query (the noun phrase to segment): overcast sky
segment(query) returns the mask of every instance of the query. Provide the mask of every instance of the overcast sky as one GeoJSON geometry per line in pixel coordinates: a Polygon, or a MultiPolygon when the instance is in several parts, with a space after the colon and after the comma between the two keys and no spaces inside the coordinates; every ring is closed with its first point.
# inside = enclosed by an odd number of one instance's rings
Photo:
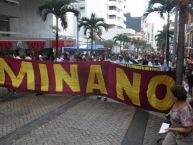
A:
{"type": "MultiPolygon", "coordinates": [[[[148,1],[150,0],[127,0],[127,11],[130,12],[132,17],[138,17],[142,16],[146,9],[148,5],[148,1]]],[[[162,19],[158,16],[160,15],[157,15],[156,13],[154,14],[150,14],[147,18],[147,22],[150,23],[154,23],[155,33],[159,30],[161,30],[163,26],[166,22],[167,21],[162,19]]]]}

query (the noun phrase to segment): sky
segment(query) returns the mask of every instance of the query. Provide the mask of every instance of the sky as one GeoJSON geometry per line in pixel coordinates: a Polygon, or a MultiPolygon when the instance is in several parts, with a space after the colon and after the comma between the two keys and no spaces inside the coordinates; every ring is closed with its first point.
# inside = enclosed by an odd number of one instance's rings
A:
{"type": "MultiPolygon", "coordinates": [[[[146,9],[148,5],[148,1],[150,0],[127,0],[127,12],[130,12],[132,17],[138,17],[142,16],[146,9]]],[[[162,29],[163,26],[166,22],[166,20],[161,19],[158,14],[154,13],[155,14],[150,14],[147,18],[147,22],[150,23],[154,23],[154,27],[155,33],[154,31],[155,35],[157,31],[162,29]]]]}

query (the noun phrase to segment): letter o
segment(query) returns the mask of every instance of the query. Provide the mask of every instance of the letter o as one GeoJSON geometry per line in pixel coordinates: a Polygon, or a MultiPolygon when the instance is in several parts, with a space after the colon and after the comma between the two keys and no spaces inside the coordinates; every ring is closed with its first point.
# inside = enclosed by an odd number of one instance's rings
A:
{"type": "Polygon", "coordinates": [[[158,110],[162,111],[166,111],[172,106],[173,102],[171,97],[172,95],[170,90],[175,84],[175,82],[173,78],[169,76],[163,75],[158,75],[160,76],[156,76],[151,79],[149,84],[148,86],[147,95],[148,101],[152,107],[153,107],[158,110]],[[166,96],[162,99],[161,100],[157,98],[156,93],[156,87],[161,84],[164,85],[165,85],[167,89],[166,96]]]}

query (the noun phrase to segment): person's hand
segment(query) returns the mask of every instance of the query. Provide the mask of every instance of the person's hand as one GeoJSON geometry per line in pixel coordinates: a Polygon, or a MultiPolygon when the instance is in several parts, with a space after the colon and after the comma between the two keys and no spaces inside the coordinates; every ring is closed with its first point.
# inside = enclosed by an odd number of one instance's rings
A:
{"type": "Polygon", "coordinates": [[[167,127],[166,132],[171,132],[175,131],[174,128],[168,128],[167,127]]]}

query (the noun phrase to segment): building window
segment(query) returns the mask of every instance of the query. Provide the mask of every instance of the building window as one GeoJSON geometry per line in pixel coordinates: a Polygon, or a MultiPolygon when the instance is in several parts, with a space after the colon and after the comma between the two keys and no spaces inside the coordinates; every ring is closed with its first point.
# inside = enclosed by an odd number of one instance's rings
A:
{"type": "Polygon", "coordinates": [[[116,6],[109,6],[109,10],[116,10],[116,6]]]}
{"type": "Polygon", "coordinates": [[[109,15],[109,19],[116,19],[116,16],[114,15],[109,15]]]}
{"type": "Polygon", "coordinates": [[[80,10],[84,10],[86,8],[84,7],[80,7],[80,10]]]}
{"type": "Polygon", "coordinates": [[[9,18],[4,17],[0,16],[0,31],[9,31],[9,18]]]}
{"type": "MultiPolygon", "coordinates": [[[[4,31],[9,32],[10,30],[10,23],[9,18],[2,16],[0,16],[0,31],[4,31]]],[[[3,36],[10,36],[7,34],[0,34],[3,36]]]]}

